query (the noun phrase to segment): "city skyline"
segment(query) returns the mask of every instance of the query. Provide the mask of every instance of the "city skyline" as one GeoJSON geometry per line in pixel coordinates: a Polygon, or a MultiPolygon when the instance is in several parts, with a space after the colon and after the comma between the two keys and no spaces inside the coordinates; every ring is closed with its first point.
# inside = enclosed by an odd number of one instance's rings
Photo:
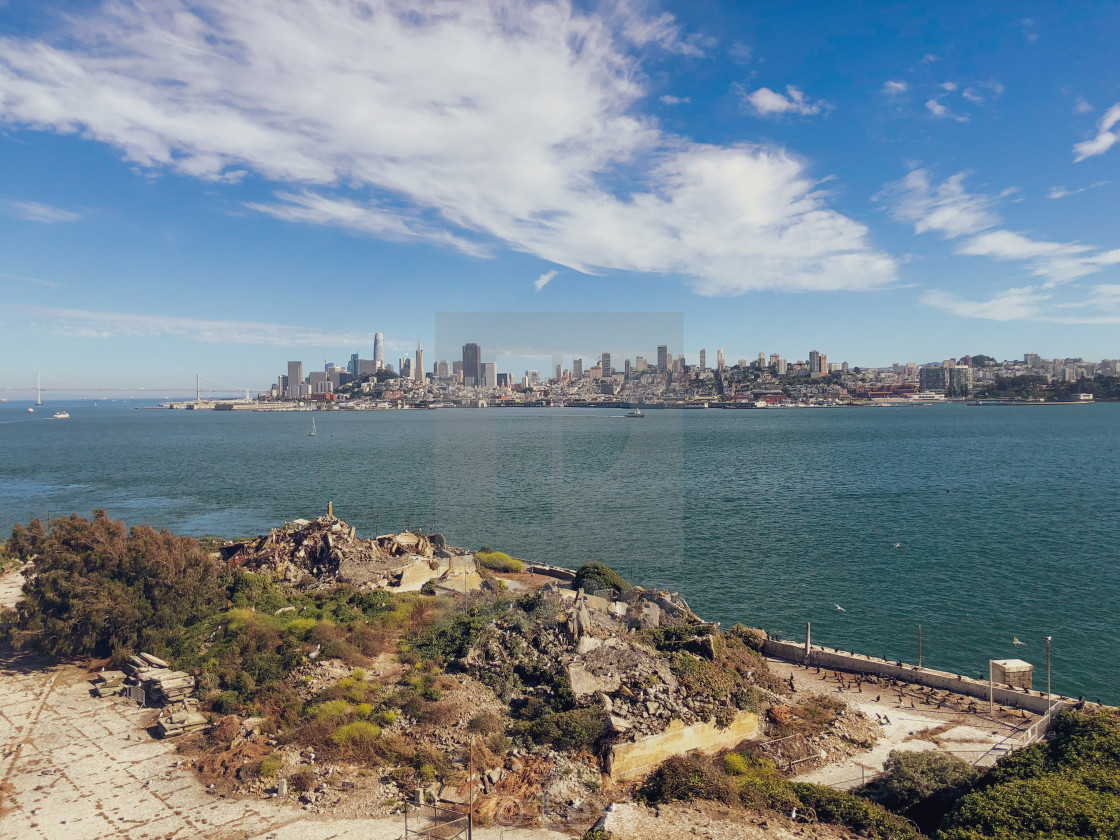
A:
{"type": "Polygon", "coordinates": [[[382,355],[440,358],[438,312],[478,309],[523,313],[657,310],[681,313],[684,353],[753,359],[760,350],[793,358],[814,349],[868,368],[976,351],[1011,360],[1026,352],[1097,359],[1120,356],[1120,243],[1115,230],[1120,104],[1111,36],[1120,23],[1116,7],[1069,9],[1040,3],[929,10],[759,3],[740,9],[714,3],[464,5],[445,14],[422,2],[408,15],[385,2],[305,4],[248,0],[232,8],[211,0],[65,4],[9,0],[0,15],[0,387],[25,386],[37,371],[77,383],[188,384],[197,372],[241,387],[270,381],[277,357],[344,363],[377,324],[392,325],[382,355]]]}

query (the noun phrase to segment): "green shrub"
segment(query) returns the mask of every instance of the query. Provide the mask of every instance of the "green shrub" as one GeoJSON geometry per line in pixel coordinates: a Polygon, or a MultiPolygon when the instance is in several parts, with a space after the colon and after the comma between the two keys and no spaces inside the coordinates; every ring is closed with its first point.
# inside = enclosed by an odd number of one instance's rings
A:
{"type": "Polygon", "coordinates": [[[266,778],[272,778],[277,776],[282,766],[282,762],[279,756],[275,754],[270,754],[263,759],[260,764],[259,771],[260,776],[266,778]]]}
{"type": "Polygon", "coordinates": [[[520,560],[513,558],[502,552],[480,552],[474,556],[481,567],[495,571],[509,573],[518,573],[525,571],[525,564],[520,560]]]}
{"type": "Polygon", "coordinates": [[[331,736],[331,740],[336,744],[342,746],[370,745],[379,738],[381,731],[379,727],[367,721],[357,721],[340,726],[331,736]]]}
{"type": "Polygon", "coordinates": [[[728,774],[734,776],[741,776],[746,774],[749,770],[750,766],[745,758],[739,753],[732,752],[726,754],[723,759],[724,770],[728,774]]]}
{"type": "Polygon", "coordinates": [[[516,722],[511,728],[513,734],[520,736],[532,743],[540,745],[549,744],[560,750],[591,749],[606,732],[605,722],[602,711],[596,708],[590,709],[578,709],[564,712],[548,712],[533,720],[516,722]]]}
{"type": "Polygon", "coordinates": [[[603,590],[613,590],[617,593],[622,593],[631,588],[629,583],[622,578],[619,574],[604,564],[597,562],[590,562],[583,565],[578,571],[572,585],[573,589],[582,589],[587,593],[603,590]]]}
{"type": "Polygon", "coordinates": [[[920,840],[923,836],[909,821],[851,793],[836,791],[826,787],[804,783],[790,782],[790,786],[804,808],[813,808],[819,821],[843,825],[864,836],[881,840],[920,840]]]}
{"type": "Polygon", "coordinates": [[[663,763],[647,779],[638,792],[639,800],[654,805],[675,801],[690,801],[696,799],[712,800],[730,804],[738,800],[738,793],[732,780],[702,759],[691,756],[674,756],[663,763]]]}
{"type": "Polygon", "coordinates": [[[328,701],[312,707],[311,714],[316,720],[334,721],[338,721],[352,715],[354,711],[353,707],[344,700],[339,699],[328,701]]]}
{"type": "Polygon", "coordinates": [[[505,722],[501,716],[489,711],[484,711],[472,717],[467,723],[467,728],[470,732],[479,734],[488,735],[499,732],[504,728],[505,722]]]}
{"type": "Polygon", "coordinates": [[[316,783],[317,777],[314,771],[306,768],[297,771],[289,777],[289,788],[296,793],[302,793],[312,790],[316,783]]]}
{"type": "Polygon", "coordinates": [[[980,774],[979,770],[967,762],[950,754],[935,750],[918,751],[891,751],[884,765],[884,772],[870,791],[871,798],[888,809],[897,813],[906,813],[915,807],[933,798],[951,802],[959,797],[959,791],[967,789],[980,774]]]}

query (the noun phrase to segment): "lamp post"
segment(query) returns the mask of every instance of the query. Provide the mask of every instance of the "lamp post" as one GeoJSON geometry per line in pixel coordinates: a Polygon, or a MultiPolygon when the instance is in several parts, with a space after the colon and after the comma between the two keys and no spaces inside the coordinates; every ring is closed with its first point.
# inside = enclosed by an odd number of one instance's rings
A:
{"type": "Polygon", "coordinates": [[[1051,692],[1051,645],[1052,637],[1048,635],[1045,639],[1047,643],[1047,684],[1048,706],[1052,703],[1051,692]]]}
{"type": "Polygon", "coordinates": [[[994,717],[994,686],[993,667],[992,660],[989,659],[989,710],[990,716],[994,717]]]}

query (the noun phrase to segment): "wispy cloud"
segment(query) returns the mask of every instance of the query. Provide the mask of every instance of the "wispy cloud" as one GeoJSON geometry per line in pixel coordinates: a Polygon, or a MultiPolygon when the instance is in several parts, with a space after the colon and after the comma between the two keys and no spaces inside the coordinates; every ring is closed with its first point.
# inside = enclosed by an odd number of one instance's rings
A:
{"type": "Polygon", "coordinates": [[[540,275],[536,281],[534,281],[534,287],[537,291],[541,291],[547,284],[557,276],[558,272],[557,270],[551,270],[540,275]]]}
{"type": "Polygon", "coordinates": [[[1000,223],[1000,218],[993,208],[996,201],[988,196],[968,193],[963,184],[969,173],[963,172],[954,175],[937,185],[933,184],[929,170],[919,168],[911,171],[905,178],[885,186],[875,198],[884,202],[892,216],[898,221],[914,224],[915,233],[939,232],[949,239],[981,231],[1000,223]]]}
{"type": "Polygon", "coordinates": [[[1058,199],[1082,193],[1095,188],[1109,184],[1111,181],[1099,181],[1087,186],[1075,189],[1068,189],[1063,186],[1053,186],[1045,197],[1049,199],[1058,199]]]}
{"type": "Polygon", "coordinates": [[[1120,285],[1099,285],[1091,288],[1083,298],[1071,301],[1066,295],[1057,302],[1054,293],[1035,286],[1026,286],[1005,290],[985,300],[972,300],[941,290],[929,290],[919,298],[923,304],[949,312],[957,316],[1005,322],[1015,321],[1045,322],[1072,325],[1099,325],[1120,324],[1120,285]],[[1067,314],[1076,309],[1090,310],[1092,314],[1067,314]]]}
{"type": "MultiPolygon", "coordinates": [[[[684,35],[673,18],[624,1],[592,14],[562,0],[454,4],[438,0],[305,3],[301,0],[151,0],[145,4],[107,2],[46,41],[17,36],[0,37],[0,123],[75,134],[110,145],[140,168],[226,182],[250,172],[273,185],[276,199],[251,203],[251,209],[297,223],[331,225],[378,237],[428,241],[481,256],[503,247],[584,272],[627,271],[681,276],[699,294],[740,294],[753,289],[862,289],[886,286],[895,280],[895,261],[872,246],[865,226],[833,210],[797,155],[770,146],[705,144],[665,132],[641,108],[647,102],[640,57],[651,50],[699,56],[712,49],[711,41],[684,35]]],[[[772,96],[767,113],[815,114],[827,107],[790,88],[772,96]]]]}
{"type": "Polygon", "coordinates": [[[10,200],[0,203],[9,215],[22,219],[47,224],[62,222],[72,222],[81,218],[81,214],[39,202],[19,200],[10,200]]]}
{"type": "Polygon", "coordinates": [[[960,122],[965,122],[969,121],[968,115],[957,114],[936,99],[930,99],[925,104],[926,109],[935,117],[941,119],[947,118],[960,122]]]}
{"type": "MultiPolygon", "coordinates": [[[[968,173],[959,173],[938,184],[932,182],[928,169],[915,169],[902,180],[887,185],[875,198],[884,202],[895,220],[913,224],[916,233],[936,232],[956,242],[953,252],[959,255],[984,257],[1001,262],[1023,262],[1031,274],[1044,279],[1042,283],[1017,286],[997,293],[987,300],[966,300],[948,291],[930,290],[923,294],[921,302],[959,315],[994,320],[1044,320],[1068,323],[1114,323],[1120,313],[1100,312],[1107,295],[1097,292],[1085,297],[1083,290],[1066,286],[1061,305],[1048,303],[1054,296],[1056,288],[1120,264],[1120,249],[1106,250],[1078,242],[1062,243],[1036,239],[1018,232],[994,228],[1002,222],[994,208],[998,198],[968,192],[963,185],[968,173]],[[1056,316],[1048,311],[1072,305],[1098,311],[1096,315],[1056,316]]],[[[1004,190],[999,198],[1007,197],[1011,191],[1004,190]]]]}
{"type": "Polygon", "coordinates": [[[660,102],[666,105],[673,106],[684,104],[689,104],[692,100],[688,97],[679,97],[672,95],[664,95],[659,98],[660,102]]]}
{"type": "Polygon", "coordinates": [[[1098,124],[1098,132],[1096,136],[1088,140],[1075,144],[1073,148],[1075,162],[1081,162],[1087,158],[1105,153],[1120,140],[1120,133],[1111,130],[1120,120],[1120,103],[1116,103],[1109,108],[1102,117],[1098,124]]]}
{"type": "Polygon", "coordinates": [[[1078,96],[1075,101],[1074,110],[1074,114],[1083,114],[1092,112],[1094,108],[1085,98],[1078,96]]]}
{"type": "Polygon", "coordinates": [[[895,80],[888,80],[883,85],[881,92],[888,96],[898,96],[904,94],[908,89],[908,85],[905,81],[895,80]]]}
{"type": "Polygon", "coordinates": [[[736,40],[729,49],[729,57],[736,63],[742,65],[749,64],[753,58],[753,51],[751,46],[742,41],[736,40]]]}
{"type": "Polygon", "coordinates": [[[348,332],[328,333],[291,325],[231,320],[201,319],[154,314],[110,312],[13,304],[0,304],[0,310],[9,312],[28,328],[72,338],[102,339],[176,337],[207,344],[241,344],[250,345],[348,347],[369,343],[369,332],[348,332]]]}
{"type": "Polygon", "coordinates": [[[5,273],[0,273],[0,278],[7,280],[28,284],[45,288],[59,288],[66,285],[57,281],[29,277],[5,273]]]}
{"type": "Polygon", "coordinates": [[[786,96],[767,87],[763,87],[748,93],[741,86],[737,89],[745,105],[756,114],[765,117],[787,115],[812,116],[830,110],[832,106],[824,100],[810,101],[798,87],[790,85],[786,87],[786,96]]]}

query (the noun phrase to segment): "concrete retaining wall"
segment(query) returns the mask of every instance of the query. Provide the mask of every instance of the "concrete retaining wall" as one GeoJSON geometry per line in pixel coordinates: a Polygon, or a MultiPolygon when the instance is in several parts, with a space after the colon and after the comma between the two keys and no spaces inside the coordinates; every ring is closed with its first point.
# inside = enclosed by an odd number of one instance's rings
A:
{"type": "MultiPolygon", "coordinates": [[[[853,654],[812,644],[807,658],[804,644],[767,638],[763,646],[763,653],[772,657],[801,664],[848,672],[891,678],[970,696],[986,701],[989,699],[989,683],[955,674],[858,654],[853,654]]],[[[1018,708],[1037,714],[1045,713],[1052,703],[1073,702],[1068,698],[996,684],[991,691],[994,702],[1007,707],[1018,708]]]]}
{"type": "Polygon", "coordinates": [[[612,747],[607,764],[607,772],[614,781],[647,775],[668,758],[694,750],[712,752],[733,747],[742,741],[755,736],[758,731],[758,716],[744,711],[739,713],[728,728],[720,730],[714,722],[694,724],[686,727],[680,720],[673,720],[666,731],[633,742],[618,744],[612,747]]]}

